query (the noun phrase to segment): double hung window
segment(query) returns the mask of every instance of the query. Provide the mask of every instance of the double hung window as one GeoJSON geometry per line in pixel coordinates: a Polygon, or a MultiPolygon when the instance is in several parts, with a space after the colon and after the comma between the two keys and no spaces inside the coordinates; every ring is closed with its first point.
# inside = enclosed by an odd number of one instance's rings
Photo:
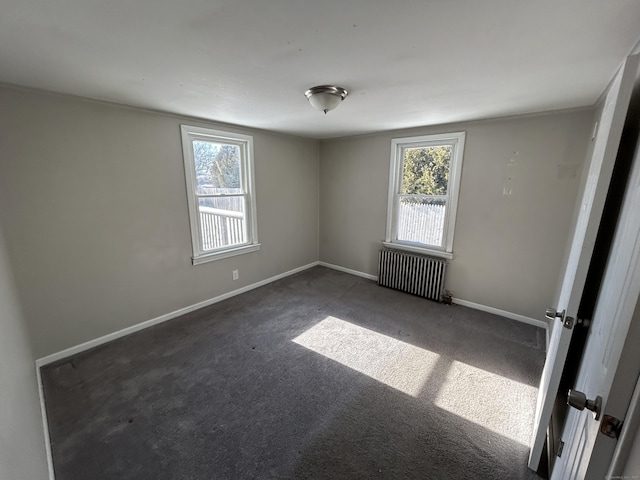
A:
{"type": "Polygon", "coordinates": [[[453,249],[453,238],[461,173],[465,135],[464,131],[447,134],[392,139],[392,145],[387,221],[386,246],[451,258],[453,249]]]}
{"type": "Polygon", "coordinates": [[[193,263],[197,264],[259,249],[257,237],[255,198],[253,174],[253,138],[250,136],[190,126],[182,125],[181,128],[193,252],[193,263]]]}

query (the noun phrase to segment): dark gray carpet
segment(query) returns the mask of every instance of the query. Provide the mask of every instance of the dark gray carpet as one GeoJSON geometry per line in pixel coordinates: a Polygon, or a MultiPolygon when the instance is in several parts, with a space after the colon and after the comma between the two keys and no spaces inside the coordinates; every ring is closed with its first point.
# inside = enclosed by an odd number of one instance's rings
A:
{"type": "Polygon", "coordinates": [[[544,332],[540,329],[459,306],[447,306],[377,286],[371,281],[320,267],[295,275],[41,369],[57,480],[192,479],[370,479],[374,478],[423,479],[528,479],[539,478],[525,467],[537,387],[544,360],[544,332]]]}

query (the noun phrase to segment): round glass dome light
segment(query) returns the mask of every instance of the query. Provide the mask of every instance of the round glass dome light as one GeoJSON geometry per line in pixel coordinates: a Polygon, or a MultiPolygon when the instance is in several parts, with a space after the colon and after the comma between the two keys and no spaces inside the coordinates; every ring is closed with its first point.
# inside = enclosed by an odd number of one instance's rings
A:
{"type": "Polygon", "coordinates": [[[311,88],[304,93],[313,107],[324,112],[325,114],[329,111],[335,109],[348,94],[347,90],[341,87],[327,85],[324,85],[311,88]]]}

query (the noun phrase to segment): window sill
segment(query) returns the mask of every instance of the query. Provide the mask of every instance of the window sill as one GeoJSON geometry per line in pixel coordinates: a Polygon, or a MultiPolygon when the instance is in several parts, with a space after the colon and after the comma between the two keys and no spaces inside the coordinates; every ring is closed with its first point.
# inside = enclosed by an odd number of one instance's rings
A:
{"type": "Polygon", "coordinates": [[[260,250],[260,244],[251,244],[249,245],[244,245],[240,247],[222,251],[209,253],[196,256],[192,257],[192,261],[193,265],[197,265],[227,258],[234,256],[252,252],[260,250]]]}
{"type": "Polygon", "coordinates": [[[436,257],[444,258],[449,260],[453,259],[453,253],[440,250],[426,248],[403,244],[383,241],[383,245],[388,248],[407,251],[415,253],[423,254],[436,257]]]}

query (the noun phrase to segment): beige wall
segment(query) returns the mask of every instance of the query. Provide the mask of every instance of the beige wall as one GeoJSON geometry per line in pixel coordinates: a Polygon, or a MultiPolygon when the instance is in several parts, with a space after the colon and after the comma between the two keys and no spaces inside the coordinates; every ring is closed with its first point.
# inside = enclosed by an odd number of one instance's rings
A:
{"type": "Polygon", "coordinates": [[[10,88],[0,88],[0,216],[26,321],[33,339],[35,357],[40,357],[211,298],[318,260],[318,141],[218,125],[101,103],[10,88]],[[191,248],[179,123],[220,128],[254,135],[258,231],[261,251],[192,267],[191,248]],[[239,281],[232,281],[232,269],[239,269],[239,281]]]}
{"type": "Polygon", "coordinates": [[[0,88],[0,216],[26,322],[33,338],[34,354],[38,358],[319,260],[375,275],[378,251],[385,232],[390,146],[391,137],[465,130],[467,134],[454,249],[446,287],[458,298],[538,319],[552,302],[591,128],[592,109],[587,110],[399,131],[322,142],[205,122],[191,121],[175,116],[20,89],[0,88]],[[190,262],[190,239],[179,130],[180,122],[254,134],[259,236],[261,251],[193,267],[190,262]],[[507,172],[506,164],[512,157],[516,159],[510,195],[503,195],[507,172]],[[240,281],[231,280],[231,270],[239,269],[240,281]]]}
{"type": "Polygon", "coordinates": [[[461,187],[454,243],[454,258],[450,264],[446,286],[457,298],[537,319],[544,319],[544,309],[552,304],[580,179],[580,171],[589,141],[593,110],[576,111],[407,130],[364,136],[322,141],[320,147],[320,260],[373,275],[377,274],[377,254],[385,234],[391,138],[466,130],[466,139],[461,187]],[[510,195],[503,195],[506,184],[513,190],[510,195]],[[511,158],[516,160],[516,167],[506,167],[511,158]]]}
{"type": "Polygon", "coordinates": [[[15,290],[2,235],[0,230],[0,479],[46,479],[48,474],[45,452],[45,446],[36,379],[36,372],[25,326],[16,297],[15,290]]]}

